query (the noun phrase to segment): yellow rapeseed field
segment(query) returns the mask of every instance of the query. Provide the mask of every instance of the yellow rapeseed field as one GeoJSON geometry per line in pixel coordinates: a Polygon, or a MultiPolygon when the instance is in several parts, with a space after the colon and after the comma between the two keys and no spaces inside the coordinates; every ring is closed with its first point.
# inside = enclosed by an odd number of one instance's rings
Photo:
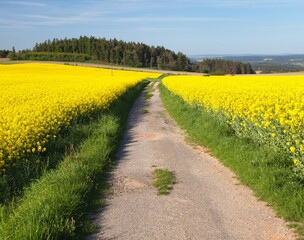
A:
{"type": "Polygon", "coordinates": [[[284,150],[291,156],[296,172],[303,175],[304,164],[304,76],[199,76],[171,76],[163,79],[163,83],[169,90],[183,98],[187,103],[199,105],[223,117],[236,131],[240,135],[246,136],[263,143],[266,143],[284,150]]]}
{"type": "Polygon", "coordinates": [[[34,63],[28,64],[0,65],[0,166],[0,172],[5,172],[6,168],[14,165],[17,161],[21,161],[34,153],[47,151],[46,147],[46,143],[52,139],[56,138],[61,129],[66,127],[75,119],[81,116],[89,116],[93,111],[101,109],[107,108],[111,102],[121,95],[129,88],[135,85],[142,80],[149,77],[151,78],[158,77],[159,74],[143,72],[128,71],[83,67],[49,64],[42,64],[34,63]]]}

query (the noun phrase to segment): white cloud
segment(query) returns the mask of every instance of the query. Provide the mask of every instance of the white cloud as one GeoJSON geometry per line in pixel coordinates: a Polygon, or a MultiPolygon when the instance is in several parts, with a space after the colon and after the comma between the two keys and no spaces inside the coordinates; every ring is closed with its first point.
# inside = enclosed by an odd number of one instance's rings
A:
{"type": "Polygon", "coordinates": [[[180,28],[176,27],[175,29],[175,27],[169,28],[171,27],[166,28],[160,27],[142,27],[135,29],[135,31],[150,32],[178,32],[193,31],[193,29],[187,28],[180,28]]]}
{"type": "Polygon", "coordinates": [[[44,3],[38,2],[22,1],[4,1],[5,4],[20,5],[27,6],[31,6],[42,7],[47,5],[44,3]]]}
{"type": "Polygon", "coordinates": [[[79,15],[63,16],[55,16],[32,14],[17,14],[12,17],[13,21],[9,21],[10,25],[13,25],[22,27],[45,26],[68,25],[73,24],[88,23],[92,22],[96,23],[100,22],[102,23],[106,22],[111,23],[165,23],[188,22],[209,22],[230,21],[234,21],[237,19],[232,19],[220,17],[144,17],[115,17],[107,14],[110,12],[106,12],[97,14],[94,12],[85,12],[79,15]]]}
{"type": "Polygon", "coordinates": [[[201,5],[206,5],[220,7],[271,7],[282,7],[286,6],[303,5],[303,1],[297,0],[211,0],[213,1],[209,0],[198,1],[194,0],[194,2],[199,3],[203,4],[201,5]]]}
{"type": "Polygon", "coordinates": [[[108,19],[108,21],[119,22],[152,22],[157,23],[184,22],[208,22],[221,21],[225,21],[229,20],[227,18],[215,17],[119,17],[121,18],[116,18],[108,19]]]}
{"type": "MultiPolygon", "coordinates": [[[[204,9],[204,6],[209,7],[265,7],[285,5],[300,4],[304,5],[304,1],[294,0],[203,0],[121,0],[103,1],[91,0],[83,0],[74,5],[71,5],[69,9],[62,8],[66,3],[62,2],[60,7],[48,1],[49,7],[37,10],[29,10],[25,13],[21,12],[12,13],[2,10],[2,17],[7,16],[8,21],[0,25],[0,28],[20,28],[40,26],[50,26],[67,25],[91,23],[93,24],[114,23],[136,23],[159,24],[166,23],[171,25],[165,27],[170,27],[174,23],[211,23],[231,21],[244,21],[244,19],[239,19],[235,16],[227,17],[202,15],[188,15],[187,10],[182,14],[179,12],[186,6],[194,9],[197,7],[204,9]],[[163,12],[168,10],[170,7],[172,11],[165,15],[163,12]],[[162,9],[161,14],[156,10],[162,9]],[[174,14],[175,9],[179,15],[174,14]]],[[[3,1],[8,4],[14,4],[30,6],[47,6],[41,1],[3,1]]],[[[154,26],[145,26],[148,27],[156,27],[154,26]]]]}
{"type": "Polygon", "coordinates": [[[14,22],[10,21],[7,19],[0,19],[0,29],[18,29],[29,28],[29,27],[20,22],[14,22]]]}

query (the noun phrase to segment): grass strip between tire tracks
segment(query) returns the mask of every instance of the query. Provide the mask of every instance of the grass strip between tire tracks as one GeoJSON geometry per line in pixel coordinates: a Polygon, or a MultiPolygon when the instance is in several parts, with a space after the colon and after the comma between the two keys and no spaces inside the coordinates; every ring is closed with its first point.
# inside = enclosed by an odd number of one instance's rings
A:
{"type": "Polygon", "coordinates": [[[174,173],[165,168],[166,169],[155,169],[153,172],[155,179],[152,185],[158,189],[158,194],[161,195],[167,195],[172,188],[172,187],[175,182],[175,178],[174,173]]]}
{"type": "Polygon", "coordinates": [[[192,106],[183,101],[180,97],[172,93],[162,84],[160,84],[161,97],[165,107],[178,124],[186,131],[191,140],[208,148],[215,157],[219,158],[222,163],[233,170],[242,183],[253,189],[256,196],[271,205],[276,211],[277,215],[284,218],[290,222],[289,226],[293,227],[299,235],[299,239],[304,239],[304,192],[303,183],[298,182],[294,177],[291,168],[291,164],[284,155],[267,147],[251,141],[250,139],[239,138],[228,124],[221,121],[214,115],[196,106],[192,106]]]}
{"type": "Polygon", "coordinates": [[[90,195],[97,187],[98,181],[105,172],[107,168],[113,164],[114,154],[116,151],[126,123],[129,111],[135,100],[147,82],[142,82],[135,87],[129,90],[122,96],[112,104],[108,112],[102,113],[98,120],[89,124],[89,126],[80,126],[78,131],[90,131],[89,137],[84,140],[77,151],[66,156],[56,169],[47,172],[38,180],[33,183],[25,192],[23,197],[11,211],[0,209],[0,239],[29,239],[33,240],[37,239],[76,239],[80,237],[77,234],[78,228],[85,215],[88,204],[90,195]]]}

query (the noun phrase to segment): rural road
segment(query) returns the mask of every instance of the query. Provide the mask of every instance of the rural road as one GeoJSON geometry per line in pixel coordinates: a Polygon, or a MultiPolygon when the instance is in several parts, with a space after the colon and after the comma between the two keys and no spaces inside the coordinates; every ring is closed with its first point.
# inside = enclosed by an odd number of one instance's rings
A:
{"type": "Polygon", "coordinates": [[[130,114],[128,126],[118,155],[119,160],[116,167],[113,171],[111,180],[113,193],[108,197],[106,206],[99,214],[95,215],[93,221],[98,227],[98,232],[87,239],[95,239],[203,239],[230,240],[244,239],[248,240],[255,239],[259,240],[266,239],[272,240],[295,239],[292,231],[288,229],[284,221],[276,217],[273,211],[263,202],[259,201],[248,188],[240,184],[232,172],[225,167],[216,159],[210,156],[204,148],[190,146],[185,140],[185,135],[182,131],[169,116],[162,104],[156,82],[154,86],[153,97],[145,102],[143,95],[137,100],[130,114]],[[158,196],[156,190],[151,184],[153,180],[152,172],[156,167],[161,168],[165,167],[174,172],[177,181],[169,195],[165,196],[158,196]],[[141,111],[145,107],[149,112],[145,114],[141,111]]]}

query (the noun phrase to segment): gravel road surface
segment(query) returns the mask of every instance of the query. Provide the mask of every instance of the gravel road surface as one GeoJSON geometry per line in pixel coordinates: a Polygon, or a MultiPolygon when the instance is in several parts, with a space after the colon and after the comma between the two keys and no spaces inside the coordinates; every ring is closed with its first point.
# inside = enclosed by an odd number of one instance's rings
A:
{"type": "Polygon", "coordinates": [[[288,229],[285,222],[281,219],[277,218],[272,210],[254,196],[251,190],[241,184],[230,170],[225,167],[216,159],[210,156],[207,149],[191,146],[185,141],[185,134],[169,116],[162,104],[156,82],[154,86],[153,97],[145,101],[143,95],[138,98],[130,114],[128,126],[118,155],[118,163],[112,174],[111,180],[113,193],[107,198],[107,206],[98,214],[94,216],[94,222],[98,227],[98,232],[88,239],[213,239],[221,240],[228,239],[234,240],[241,239],[273,240],[295,239],[292,231],[288,229]],[[152,173],[155,168],[163,168],[165,167],[174,172],[177,181],[169,195],[165,196],[157,196],[157,190],[150,184],[154,181],[152,173]],[[143,108],[148,109],[148,113],[143,113],[143,108]]]}

